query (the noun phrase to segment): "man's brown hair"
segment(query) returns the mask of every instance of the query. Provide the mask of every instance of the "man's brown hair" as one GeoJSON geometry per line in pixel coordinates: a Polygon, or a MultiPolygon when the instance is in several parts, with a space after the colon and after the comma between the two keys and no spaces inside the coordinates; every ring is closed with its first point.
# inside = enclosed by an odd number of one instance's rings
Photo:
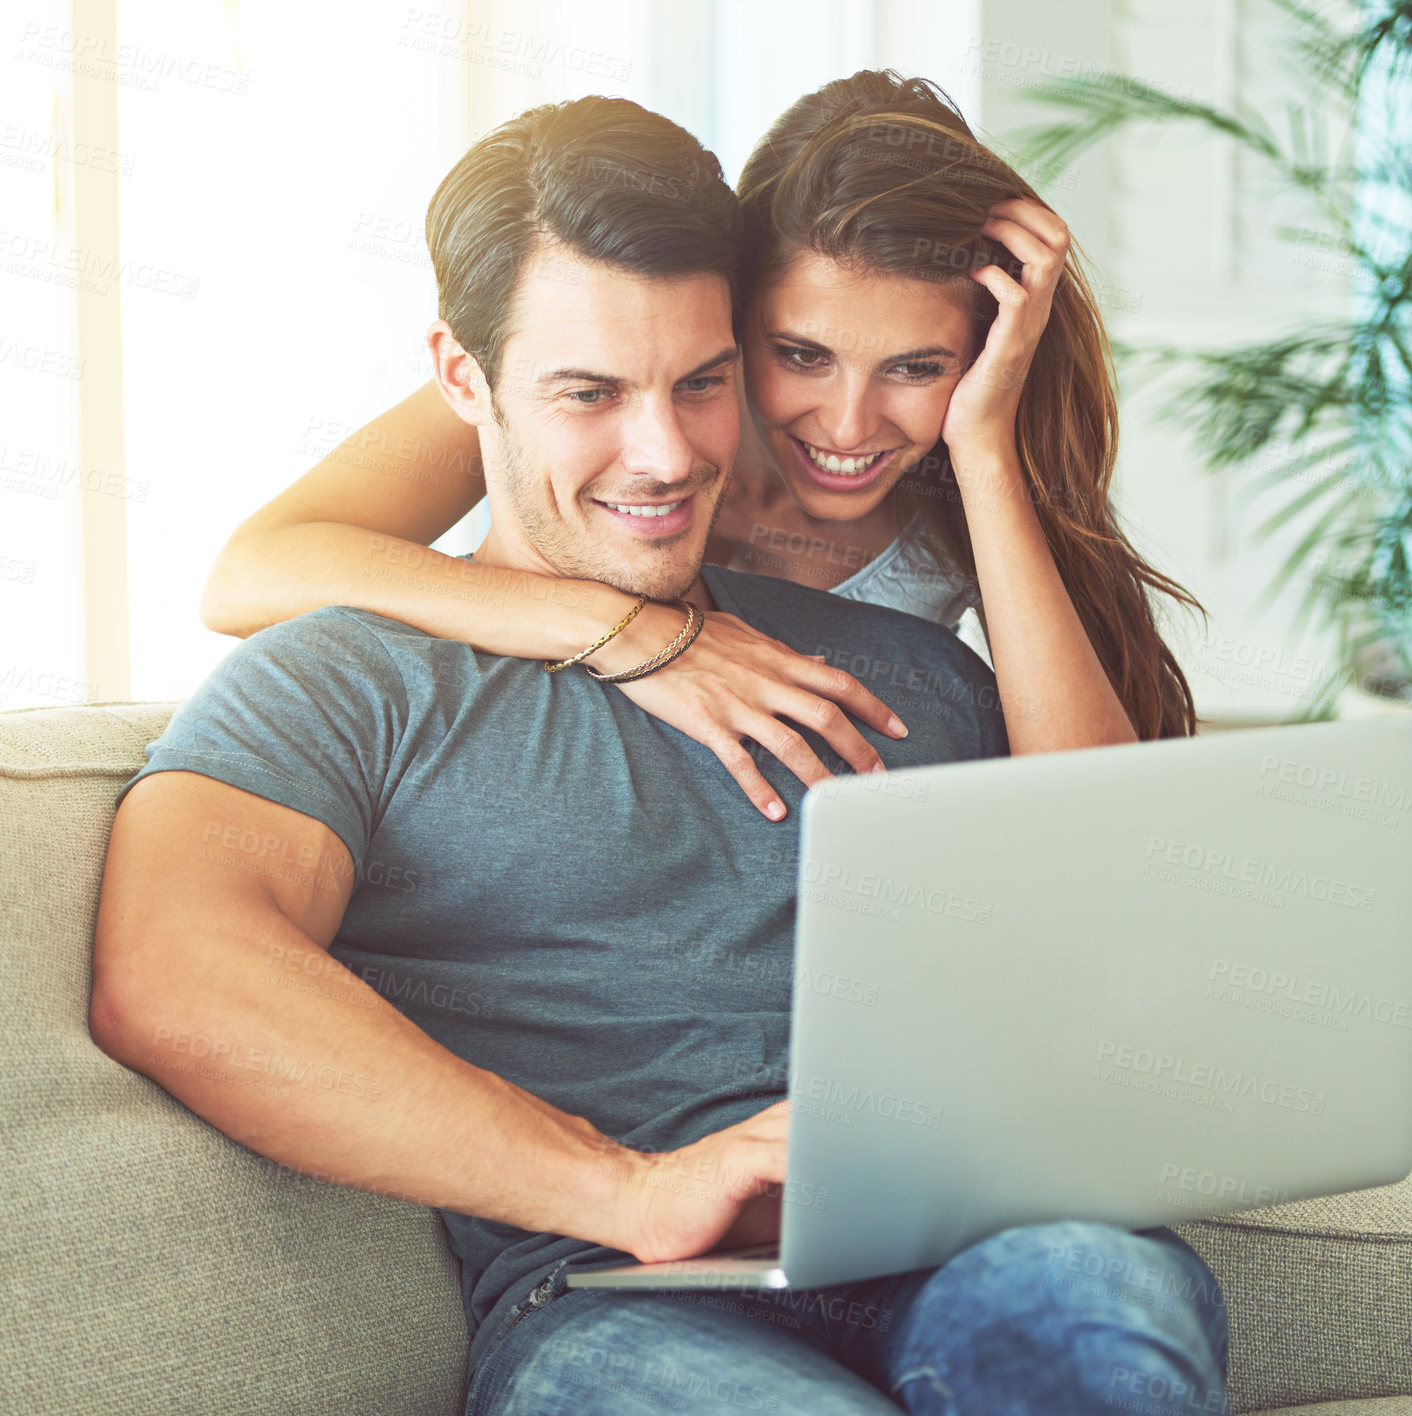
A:
{"type": "Polygon", "coordinates": [[[557,242],[580,256],[648,276],[671,277],[715,272],[729,283],[733,310],[738,314],[739,209],[716,158],[679,125],[626,99],[595,96],[532,108],[493,130],[469,149],[439,186],[428,208],[426,234],[438,284],[440,314],[465,350],[475,356],[492,390],[499,374],[520,274],[537,241],[557,242]]]}

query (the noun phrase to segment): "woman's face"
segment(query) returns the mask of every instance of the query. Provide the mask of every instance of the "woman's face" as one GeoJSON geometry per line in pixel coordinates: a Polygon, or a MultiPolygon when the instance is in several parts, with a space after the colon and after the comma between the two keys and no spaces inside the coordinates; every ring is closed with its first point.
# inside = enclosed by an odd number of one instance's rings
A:
{"type": "Polygon", "coordinates": [[[816,253],[799,255],[772,286],[762,288],[748,314],[744,353],[747,393],[755,426],[794,499],[810,516],[830,520],[858,520],[880,504],[903,474],[935,447],[952,392],[972,354],[971,319],[958,300],[938,283],[890,273],[854,271],[816,253]]]}

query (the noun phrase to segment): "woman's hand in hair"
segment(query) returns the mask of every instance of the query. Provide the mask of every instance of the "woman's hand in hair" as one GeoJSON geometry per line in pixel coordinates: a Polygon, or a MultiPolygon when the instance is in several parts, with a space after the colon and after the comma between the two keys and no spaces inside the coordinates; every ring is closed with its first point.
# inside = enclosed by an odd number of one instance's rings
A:
{"type": "Polygon", "coordinates": [[[761,813],[773,820],[782,820],[787,810],[777,791],[762,774],[744,742],[752,740],[810,787],[832,776],[797,727],[809,728],[858,774],[883,769],[879,754],[854,726],[853,718],[887,737],[898,738],[907,733],[899,718],[850,674],[768,637],[730,613],[712,611],[690,649],[650,676],[618,686],[637,705],[710,749],[761,813]]]}
{"type": "Polygon", "coordinates": [[[952,455],[964,497],[963,468],[984,461],[984,454],[1015,451],[1015,422],[1021,389],[1049,318],[1054,293],[1064,268],[1071,235],[1061,218],[1037,201],[1020,197],[994,205],[981,231],[1023,263],[1019,281],[994,264],[970,272],[971,277],[991,292],[999,306],[983,347],[954,389],[942,427],[942,438],[952,455]]]}

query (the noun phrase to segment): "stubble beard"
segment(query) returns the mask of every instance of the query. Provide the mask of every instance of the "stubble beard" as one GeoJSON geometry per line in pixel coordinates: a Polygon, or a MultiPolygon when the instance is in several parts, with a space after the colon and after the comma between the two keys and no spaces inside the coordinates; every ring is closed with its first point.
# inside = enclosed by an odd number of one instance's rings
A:
{"type": "MultiPolygon", "coordinates": [[[[513,430],[497,416],[504,486],[525,540],[564,578],[595,580],[627,593],[664,601],[683,598],[698,579],[710,534],[720,515],[731,472],[714,472],[719,488],[699,555],[689,564],[682,563],[675,542],[654,548],[644,537],[640,561],[625,564],[616,562],[593,545],[591,536],[575,534],[555,513],[546,493],[548,480],[535,472],[513,430]]],[[[643,496],[668,498],[681,489],[663,485],[657,490],[644,488],[643,496]]],[[[702,476],[693,489],[698,495],[714,483],[702,476]]],[[[696,534],[695,525],[682,535],[696,534]]]]}

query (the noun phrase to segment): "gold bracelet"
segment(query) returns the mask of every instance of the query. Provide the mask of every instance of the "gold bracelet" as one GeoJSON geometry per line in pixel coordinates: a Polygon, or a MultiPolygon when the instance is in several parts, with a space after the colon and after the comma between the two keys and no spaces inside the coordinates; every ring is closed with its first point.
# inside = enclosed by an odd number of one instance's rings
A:
{"type": "Polygon", "coordinates": [[[575,655],[559,662],[544,661],[545,672],[553,673],[578,663],[600,649],[619,633],[632,621],[647,602],[649,597],[643,593],[627,615],[598,640],[575,655]]]}
{"type": "Polygon", "coordinates": [[[634,668],[614,674],[604,674],[589,666],[585,666],[589,675],[600,682],[621,683],[632,681],[646,676],[665,666],[689,647],[704,625],[704,615],[691,601],[677,600],[670,603],[687,611],[687,620],[681,632],[665,647],[646,661],[634,668]]]}
{"type": "Polygon", "coordinates": [[[687,619],[681,632],[667,645],[650,658],[634,668],[614,674],[604,674],[589,666],[585,666],[590,676],[602,682],[625,683],[646,676],[664,666],[684,650],[695,637],[704,621],[704,617],[691,602],[679,600],[670,603],[687,611],[687,619]]]}

